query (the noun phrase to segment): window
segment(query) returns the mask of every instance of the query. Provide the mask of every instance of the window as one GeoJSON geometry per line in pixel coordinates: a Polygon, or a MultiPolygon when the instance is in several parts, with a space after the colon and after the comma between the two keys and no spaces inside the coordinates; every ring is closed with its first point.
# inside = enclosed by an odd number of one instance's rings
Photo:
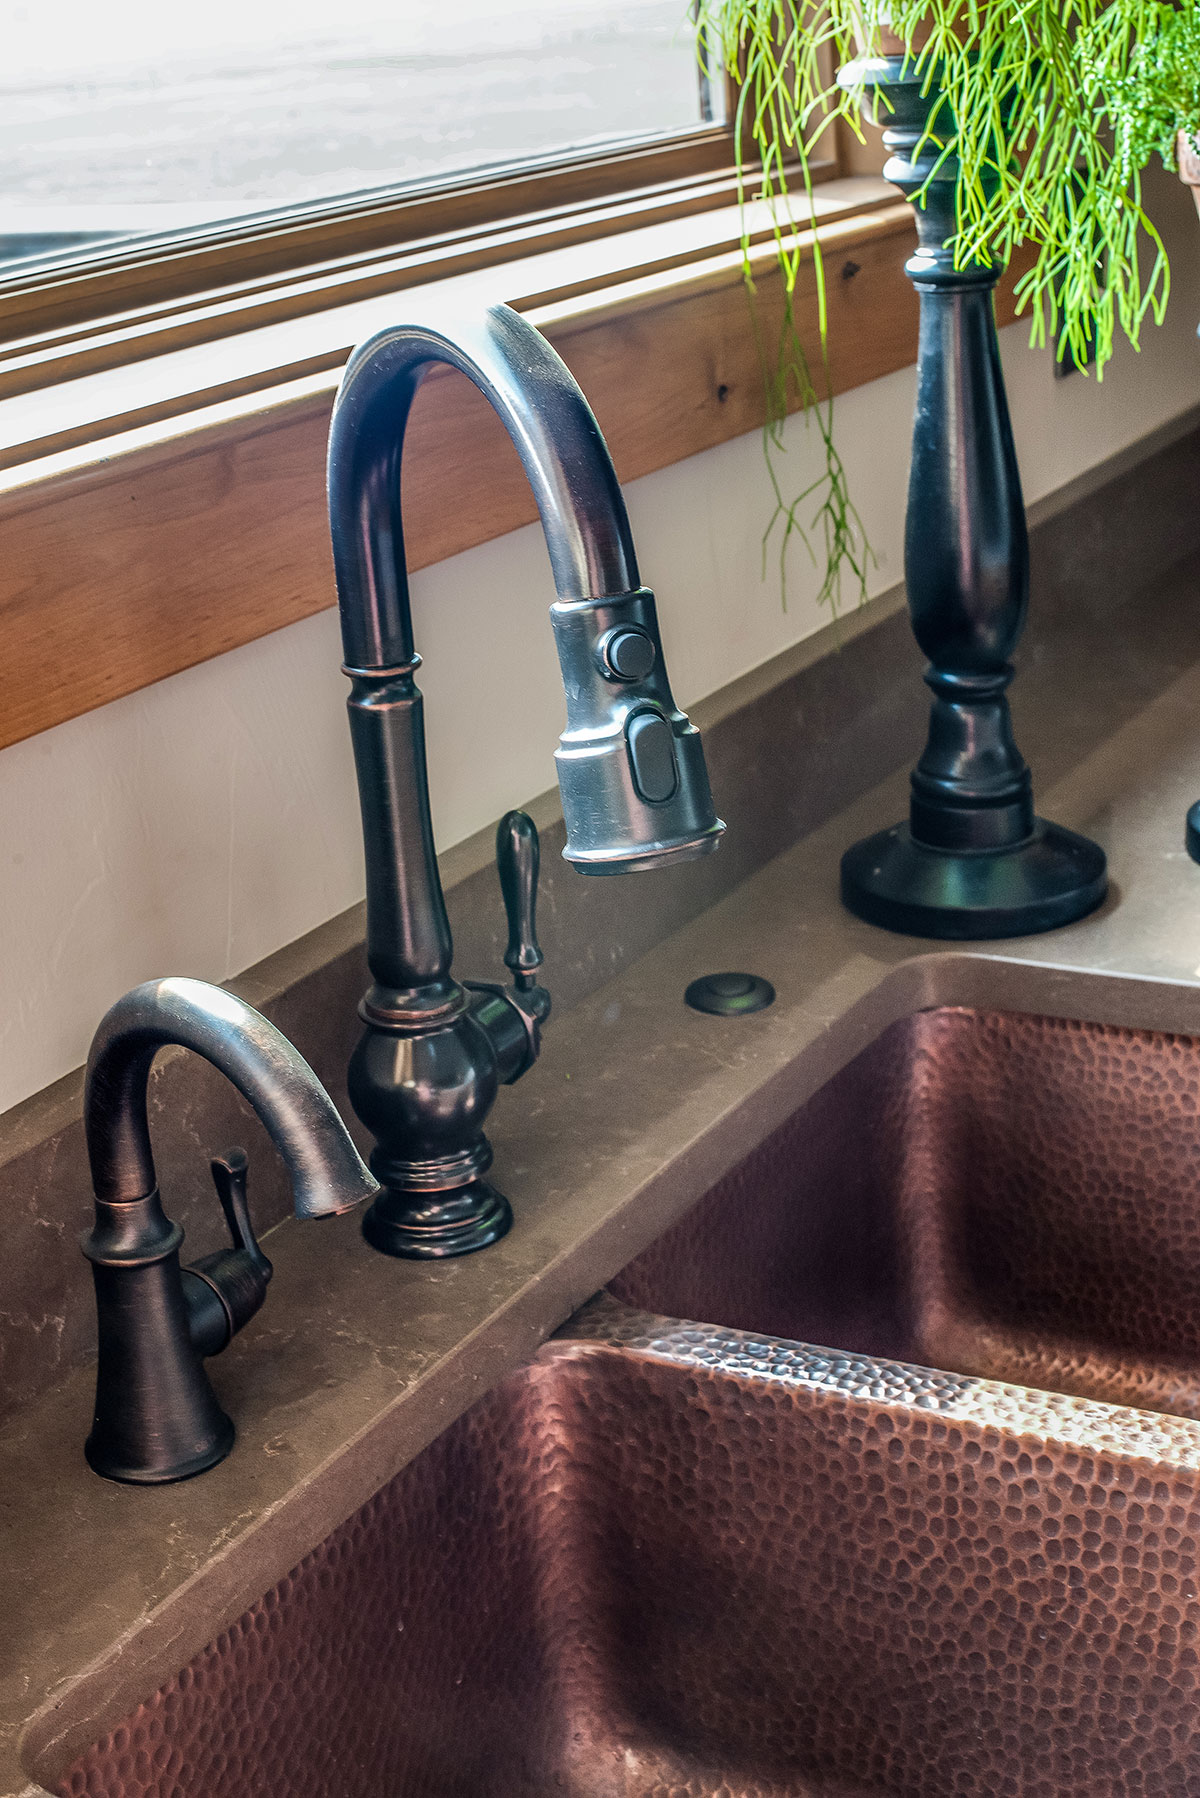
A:
{"type": "Polygon", "coordinates": [[[5,176],[0,252],[12,259],[141,234],[197,230],[268,208],[292,207],[526,159],[684,133],[714,122],[723,99],[700,77],[692,32],[676,0],[461,0],[440,7],[429,0],[289,0],[210,0],[202,7],[173,8],[151,0],[116,0],[100,9],[89,0],[61,0],[52,9],[27,0],[7,37],[0,157],[5,176]]]}
{"type": "Polygon", "coordinates": [[[723,84],[702,80],[683,0],[369,0],[213,0],[181,11],[152,0],[64,0],[56,8],[20,0],[6,37],[0,122],[0,344],[0,395],[63,378],[63,328],[70,333],[69,373],[87,370],[78,328],[118,317],[128,356],[152,354],[169,343],[154,321],[184,300],[205,300],[211,335],[248,326],[237,302],[280,278],[306,282],[309,310],[355,297],[355,274],[402,246],[436,247],[442,274],[450,241],[460,246],[456,267],[496,256],[473,240],[520,220],[534,221],[541,249],[566,232],[618,230],[620,219],[599,213],[616,195],[653,194],[658,217],[702,205],[687,185],[732,165],[723,84]]]}
{"type": "MultiPolygon", "coordinates": [[[[399,315],[403,289],[502,299],[534,314],[595,405],[624,479],[660,467],[761,425],[765,400],[757,337],[748,326],[727,96],[700,85],[683,0],[440,0],[448,50],[415,66],[417,29],[398,31],[397,20],[436,13],[439,0],[319,0],[205,0],[186,15],[208,47],[187,64],[160,0],[112,0],[92,17],[89,0],[9,0],[0,131],[6,170],[0,229],[14,235],[24,208],[25,252],[0,263],[0,523],[5,690],[3,746],[323,609],[331,602],[321,476],[332,396],[349,348],[399,315]],[[392,90],[408,57],[411,103],[381,149],[392,90]],[[376,83],[374,109],[345,98],[351,80],[376,83]],[[276,181],[297,182],[300,144],[320,149],[284,201],[276,181]],[[287,168],[246,148],[291,144],[287,168]],[[197,210],[151,221],[152,206],[197,210]],[[274,36],[251,23],[272,6],[274,36]],[[125,125],[108,101],[126,93],[125,125]],[[527,50],[513,63],[517,21],[527,50]]],[[[832,331],[852,348],[831,367],[835,389],[884,373],[908,360],[913,291],[900,270],[912,235],[910,210],[848,154],[852,178],[830,182],[818,198],[819,225],[840,276],[827,290],[832,331]]],[[[416,567],[511,529],[529,517],[529,488],[489,431],[488,408],[452,375],[424,403],[409,547],[416,567]],[[447,507],[443,495],[465,490],[480,503],[447,507]]],[[[766,329],[783,311],[769,214],[749,219],[766,329]]],[[[797,314],[815,356],[817,303],[806,286],[797,314]]]]}

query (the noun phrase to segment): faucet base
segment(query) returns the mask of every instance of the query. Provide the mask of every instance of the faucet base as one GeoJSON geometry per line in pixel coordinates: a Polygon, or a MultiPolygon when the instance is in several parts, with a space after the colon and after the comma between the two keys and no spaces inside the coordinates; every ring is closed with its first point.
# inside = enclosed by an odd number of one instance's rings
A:
{"type": "Polygon", "coordinates": [[[450,1192],[424,1193],[385,1188],[364,1217],[362,1229],[365,1240],[378,1251],[401,1259],[439,1259],[465,1255],[486,1247],[508,1234],[514,1218],[508,1200],[486,1181],[478,1179],[450,1192]]]}
{"type": "Polygon", "coordinates": [[[1033,834],[1023,843],[1001,848],[952,851],[931,847],[915,840],[906,822],[857,843],[842,856],[840,897],[849,910],[867,922],[905,935],[963,941],[1009,938],[1053,930],[1088,915],[1102,903],[1107,889],[1106,856],[1098,844],[1061,826],[1035,818],[1033,834]]]}
{"type": "Polygon", "coordinates": [[[180,1482],[194,1477],[217,1465],[227,1457],[234,1445],[235,1431],[232,1421],[216,1407],[214,1402],[214,1421],[211,1439],[198,1453],[184,1458],[155,1457],[155,1443],[147,1443],[145,1452],[131,1459],[128,1444],[114,1452],[95,1432],[86,1440],[84,1452],[89,1466],[100,1476],[115,1483],[154,1485],[180,1482]]]}

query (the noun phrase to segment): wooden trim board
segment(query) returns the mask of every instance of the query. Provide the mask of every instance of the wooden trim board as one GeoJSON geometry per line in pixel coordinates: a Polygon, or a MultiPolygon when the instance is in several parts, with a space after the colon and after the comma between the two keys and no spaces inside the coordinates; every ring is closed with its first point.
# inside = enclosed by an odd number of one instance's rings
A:
{"type": "MultiPolygon", "coordinates": [[[[16,486],[0,495],[0,748],[324,609],[335,600],[323,488],[325,444],[336,373],[278,404],[253,403],[144,448],[16,486]]],[[[625,482],[762,426],[763,380],[738,253],[733,251],[701,263],[529,312],[580,380],[604,431],[625,482]]],[[[411,567],[418,568],[512,530],[535,516],[532,498],[503,429],[469,381],[437,369],[416,402],[405,461],[405,517],[411,567]]],[[[832,387],[840,392],[901,368],[916,356],[917,301],[902,269],[914,239],[910,208],[899,204],[837,223],[822,235],[828,272],[832,387]]],[[[757,301],[766,342],[778,331],[784,295],[772,263],[763,261],[757,301]]],[[[796,311],[809,357],[820,362],[812,276],[798,293],[796,311]]],[[[1011,279],[998,301],[1002,323],[1012,317],[1011,279]]]]}

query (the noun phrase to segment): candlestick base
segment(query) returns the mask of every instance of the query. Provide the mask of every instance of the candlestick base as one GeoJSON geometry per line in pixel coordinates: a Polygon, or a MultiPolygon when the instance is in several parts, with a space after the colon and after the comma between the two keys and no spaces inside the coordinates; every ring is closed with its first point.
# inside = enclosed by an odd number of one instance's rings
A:
{"type": "Polygon", "coordinates": [[[1096,843],[1063,827],[1036,818],[1032,836],[1016,846],[999,850],[947,852],[914,841],[906,821],[858,842],[844,854],[841,864],[841,898],[848,909],[865,921],[905,935],[964,941],[1017,937],[1061,927],[1090,913],[1104,900],[1107,882],[1105,853],[1096,843]]]}
{"type": "Polygon", "coordinates": [[[406,1259],[444,1259],[473,1253],[501,1239],[510,1229],[514,1218],[508,1200],[487,1182],[480,1178],[455,1191],[423,1193],[385,1189],[375,1200],[363,1220],[362,1233],[368,1243],[383,1254],[406,1259]]]}

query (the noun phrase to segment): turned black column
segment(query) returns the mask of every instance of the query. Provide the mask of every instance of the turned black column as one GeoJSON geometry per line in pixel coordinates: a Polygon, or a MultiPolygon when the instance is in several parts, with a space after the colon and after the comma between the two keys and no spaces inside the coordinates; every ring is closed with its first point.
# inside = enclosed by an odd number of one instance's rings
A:
{"type": "Polygon", "coordinates": [[[884,172],[915,205],[919,247],[905,268],[921,300],[917,392],[905,540],[905,570],[913,632],[931,664],[924,678],[934,694],[927,745],[913,773],[909,820],[854,845],[841,860],[841,893],[847,908],[868,921],[907,934],[964,940],[1022,935],[1063,925],[1091,911],[1105,896],[1106,860],[1098,844],[1034,815],[1030,773],[1014,741],[1006,690],[1014,674],[1009,660],[1023,628],[1028,596],[1029,555],[1023,502],[995,330],[993,292],[1000,269],[975,265],[958,271],[946,242],[954,233],[957,167],[931,139],[919,147],[938,94],[921,95],[921,79],[900,56],[865,60],[843,71],[843,84],[865,83],[878,94],[877,113],[891,157],[884,172]]]}

